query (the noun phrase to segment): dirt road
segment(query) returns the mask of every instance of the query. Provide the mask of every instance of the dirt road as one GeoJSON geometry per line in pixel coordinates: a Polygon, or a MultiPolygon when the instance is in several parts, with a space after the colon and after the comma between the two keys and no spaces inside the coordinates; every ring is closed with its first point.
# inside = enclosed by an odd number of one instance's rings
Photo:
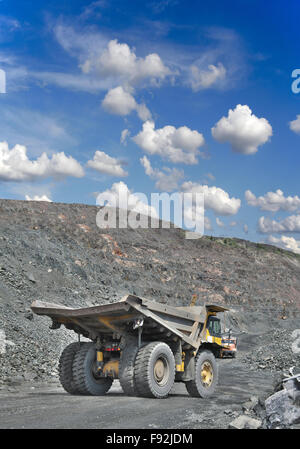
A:
{"type": "Polygon", "coordinates": [[[220,374],[219,386],[214,396],[207,400],[188,397],[184,384],[177,384],[169,398],[162,400],[126,397],[122,392],[119,383],[115,382],[109,393],[102,397],[92,397],[72,396],[64,392],[58,383],[33,385],[29,384],[0,391],[0,428],[77,428],[127,429],[136,428],[143,429],[150,428],[154,429],[165,428],[173,429],[196,428],[226,428],[234,418],[226,413],[230,410],[242,412],[241,406],[252,395],[258,396],[270,393],[272,389],[272,375],[264,372],[250,372],[238,359],[234,360],[219,360],[220,374]]]}

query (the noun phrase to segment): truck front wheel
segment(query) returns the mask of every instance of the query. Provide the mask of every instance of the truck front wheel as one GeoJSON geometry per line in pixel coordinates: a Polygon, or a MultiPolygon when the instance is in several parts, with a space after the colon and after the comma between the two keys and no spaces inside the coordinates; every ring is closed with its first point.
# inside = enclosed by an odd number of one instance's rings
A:
{"type": "Polygon", "coordinates": [[[198,397],[207,398],[211,396],[215,391],[216,387],[218,383],[218,368],[216,360],[212,352],[211,351],[203,350],[198,353],[195,360],[195,378],[192,380],[186,382],[186,388],[191,397],[198,397]]]}

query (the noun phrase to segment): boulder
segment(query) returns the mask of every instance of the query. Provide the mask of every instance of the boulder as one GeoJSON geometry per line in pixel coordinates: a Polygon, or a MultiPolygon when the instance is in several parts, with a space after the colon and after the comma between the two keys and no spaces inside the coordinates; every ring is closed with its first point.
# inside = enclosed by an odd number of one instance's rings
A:
{"type": "Polygon", "coordinates": [[[265,400],[265,404],[267,419],[269,428],[283,428],[288,427],[294,424],[300,423],[300,407],[298,403],[299,395],[299,391],[296,386],[296,380],[293,384],[293,386],[290,382],[288,386],[286,381],[284,390],[282,390],[277,392],[265,400]]]}

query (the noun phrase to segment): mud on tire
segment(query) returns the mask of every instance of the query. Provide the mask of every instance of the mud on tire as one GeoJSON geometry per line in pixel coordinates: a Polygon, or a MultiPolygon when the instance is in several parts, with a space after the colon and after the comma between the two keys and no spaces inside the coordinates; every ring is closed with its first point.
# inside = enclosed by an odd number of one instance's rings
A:
{"type": "Polygon", "coordinates": [[[59,375],[59,379],[62,386],[68,393],[73,394],[78,393],[74,383],[73,376],[72,368],[75,355],[81,348],[84,343],[77,342],[73,342],[66,347],[63,351],[60,357],[58,367],[59,375]]]}
{"type": "Polygon", "coordinates": [[[195,360],[195,379],[186,382],[186,388],[191,397],[197,397],[208,398],[214,393],[218,383],[218,366],[215,358],[212,352],[207,350],[203,350],[198,353],[195,360]]]}
{"type": "Polygon", "coordinates": [[[75,355],[73,365],[73,376],[74,384],[78,392],[83,395],[104,395],[110,388],[114,379],[108,377],[104,378],[96,378],[93,372],[94,365],[96,361],[96,349],[94,343],[86,343],[75,355]]]}
{"type": "Polygon", "coordinates": [[[135,385],[138,395],[143,397],[166,398],[168,395],[174,383],[175,375],[175,361],[174,356],[169,346],[162,342],[152,342],[139,349],[135,362],[134,373],[134,377],[135,385]]]}

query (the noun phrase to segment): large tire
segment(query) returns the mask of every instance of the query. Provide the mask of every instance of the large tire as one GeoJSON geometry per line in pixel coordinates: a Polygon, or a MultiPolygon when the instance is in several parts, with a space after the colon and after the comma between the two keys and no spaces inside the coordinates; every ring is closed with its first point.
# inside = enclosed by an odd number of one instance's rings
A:
{"type": "Polygon", "coordinates": [[[68,393],[73,394],[78,393],[74,383],[73,376],[72,368],[75,355],[80,349],[84,343],[77,342],[73,342],[66,347],[63,351],[60,357],[59,362],[58,368],[59,374],[59,379],[62,386],[68,393]]]}
{"type": "Polygon", "coordinates": [[[94,343],[86,343],[75,355],[73,365],[73,377],[75,386],[77,390],[80,394],[87,395],[92,395],[96,396],[103,395],[109,390],[114,380],[108,377],[104,378],[96,378],[93,373],[94,365],[96,361],[96,349],[94,343]]]}
{"type": "Polygon", "coordinates": [[[138,395],[143,397],[166,398],[174,384],[175,374],[175,361],[174,356],[169,346],[162,342],[152,342],[139,349],[135,362],[134,371],[134,375],[135,385],[138,395]]]}
{"type": "Polygon", "coordinates": [[[132,396],[136,396],[137,392],[135,385],[134,372],[134,368],[136,357],[139,349],[136,342],[129,342],[124,348],[121,353],[119,367],[119,381],[125,395],[132,396]]]}
{"type": "Polygon", "coordinates": [[[207,350],[203,350],[198,353],[195,360],[195,379],[186,382],[186,388],[191,397],[198,397],[207,398],[211,396],[215,391],[216,387],[218,383],[218,366],[215,358],[212,352],[207,350]]]}

